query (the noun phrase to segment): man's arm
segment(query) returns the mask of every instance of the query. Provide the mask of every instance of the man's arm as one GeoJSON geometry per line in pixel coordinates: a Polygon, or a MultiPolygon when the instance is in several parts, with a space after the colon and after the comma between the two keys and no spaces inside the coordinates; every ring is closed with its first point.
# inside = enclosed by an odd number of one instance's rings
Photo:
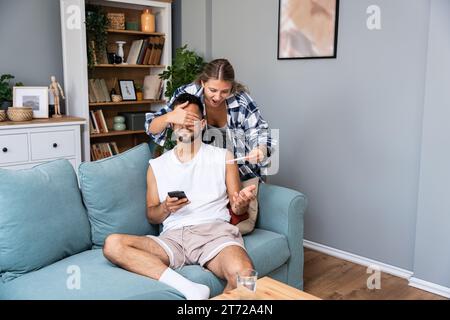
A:
{"type": "MultiPolygon", "coordinates": [[[[253,185],[252,185],[241,190],[241,185],[238,168],[236,162],[226,163],[226,183],[227,191],[232,211],[237,215],[241,215],[247,213],[249,202],[255,198],[254,191],[257,188],[253,185]]],[[[226,160],[231,160],[234,158],[231,152],[227,151],[226,160]]]]}
{"type": "Polygon", "coordinates": [[[155,224],[159,224],[167,218],[170,214],[170,212],[165,204],[165,200],[163,203],[160,203],[157,187],[156,180],[152,169],[149,165],[147,173],[147,218],[150,223],[155,224]]]}
{"type": "Polygon", "coordinates": [[[147,172],[147,218],[150,223],[155,224],[159,224],[163,222],[171,213],[175,212],[186,205],[190,203],[186,198],[178,200],[177,198],[171,198],[167,196],[165,201],[160,202],[158,192],[156,180],[152,169],[150,165],[147,172]]]}

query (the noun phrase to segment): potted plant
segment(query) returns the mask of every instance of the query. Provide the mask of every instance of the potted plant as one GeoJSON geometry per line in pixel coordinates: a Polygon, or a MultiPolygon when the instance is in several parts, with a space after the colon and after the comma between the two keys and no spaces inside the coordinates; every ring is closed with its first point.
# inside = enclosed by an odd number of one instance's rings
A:
{"type": "MultiPolygon", "coordinates": [[[[12,90],[13,85],[10,84],[11,80],[15,78],[13,75],[9,74],[2,74],[0,77],[0,109],[5,110],[9,107],[13,106],[12,105],[13,93],[13,88],[12,90]]],[[[23,86],[23,83],[19,82],[18,82],[14,85],[17,86],[23,86]]]]}
{"type": "Polygon", "coordinates": [[[94,67],[97,62],[97,58],[105,60],[106,55],[107,41],[109,22],[106,12],[99,6],[89,5],[86,10],[86,25],[87,43],[88,67],[90,68],[94,67]]]}
{"type": "Polygon", "coordinates": [[[167,70],[164,71],[159,75],[162,80],[167,80],[166,87],[165,96],[169,99],[171,98],[176,89],[183,85],[191,83],[202,70],[205,64],[205,62],[203,58],[193,51],[187,49],[187,45],[176,49],[175,55],[172,62],[172,65],[167,67],[167,70]]]}
{"type": "MultiPolygon", "coordinates": [[[[178,87],[191,83],[200,74],[203,69],[205,62],[203,58],[193,51],[187,49],[187,45],[177,48],[171,66],[168,66],[166,70],[159,74],[160,78],[167,81],[166,84],[165,96],[170,99],[178,87]]],[[[169,150],[173,148],[176,144],[176,141],[172,141],[171,137],[172,135],[172,131],[169,127],[167,137],[164,147],[164,149],[169,150]]]]}

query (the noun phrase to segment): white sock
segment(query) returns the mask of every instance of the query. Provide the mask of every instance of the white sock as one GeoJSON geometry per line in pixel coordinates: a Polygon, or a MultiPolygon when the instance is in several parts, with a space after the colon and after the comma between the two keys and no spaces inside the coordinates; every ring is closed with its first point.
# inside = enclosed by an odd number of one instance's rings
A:
{"type": "Polygon", "coordinates": [[[162,274],[159,280],[160,281],[176,289],[180,292],[185,296],[187,300],[204,300],[209,298],[210,290],[208,286],[201,284],[193,282],[179,274],[170,268],[167,268],[162,274]]]}

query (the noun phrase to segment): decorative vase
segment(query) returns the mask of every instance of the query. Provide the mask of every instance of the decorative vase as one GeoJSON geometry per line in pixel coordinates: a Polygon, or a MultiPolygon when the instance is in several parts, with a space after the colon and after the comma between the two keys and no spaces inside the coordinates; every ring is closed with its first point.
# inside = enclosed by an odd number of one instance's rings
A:
{"type": "Polygon", "coordinates": [[[141,31],[146,32],[155,32],[155,17],[152,13],[151,9],[145,9],[141,15],[141,31]]]}
{"type": "Polygon", "coordinates": [[[116,123],[125,123],[125,117],[123,116],[116,116],[113,118],[113,122],[116,123]]]}
{"type": "Polygon", "coordinates": [[[124,41],[116,41],[117,46],[118,44],[117,52],[117,56],[121,58],[121,59],[122,64],[124,60],[124,56],[123,45],[127,43],[124,41]]]}
{"type": "Polygon", "coordinates": [[[122,131],[126,129],[126,125],[123,123],[114,123],[113,128],[116,131],[122,131]]]}
{"type": "Polygon", "coordinates": [[[125,121],[125,117],[123,116],[115,116],[113,119],[114,123],[113,125],[113,129],[116,131],[122,131],[126,129],[125,121]]]}
{"type": "Polygon", "coordinates": [[[140,92],[136,92],[136,95],[137,101],[142,101],[143,99],[143,92],[139,91],[140,92]]]}

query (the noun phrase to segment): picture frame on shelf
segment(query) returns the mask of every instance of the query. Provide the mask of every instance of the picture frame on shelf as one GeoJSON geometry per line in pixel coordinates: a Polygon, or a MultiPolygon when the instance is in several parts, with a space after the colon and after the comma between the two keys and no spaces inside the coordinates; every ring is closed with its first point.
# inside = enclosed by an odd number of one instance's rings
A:
{"type": "Polygon", "coordinates": [[[119,87],[123,102],[124,101],[136,101],[137,99],[136,91],[135,87],[134,80],[119,80],[119,87]]]}
{"type": "Polygon", "coordinates": [[[17,87],[13,87],[13,107],[31,107],[33,110],[33,118],[49,118],[48,92],[48,87],[28,87],[21,86],[17,87]]]}
{"type": "Polygon", "coordinates": [[[278,35],[278,49],[277,56],[278,60],[293,59],[332,59],[337,57],[338,19],[339,21],[339,0],[327,0],[323,1],[307,0],[302,1],[294,0],[279,0],[278,35]]]}

